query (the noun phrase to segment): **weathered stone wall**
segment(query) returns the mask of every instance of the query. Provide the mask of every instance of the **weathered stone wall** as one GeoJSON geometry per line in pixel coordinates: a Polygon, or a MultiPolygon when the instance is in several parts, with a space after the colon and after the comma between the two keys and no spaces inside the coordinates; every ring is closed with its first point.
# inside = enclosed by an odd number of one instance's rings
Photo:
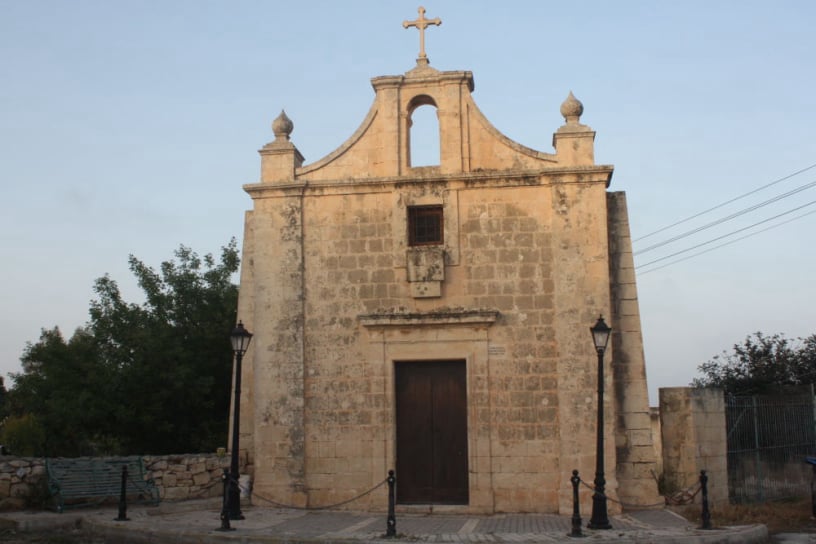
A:
{"type": "Polygon", "coordinates": [[[38,486],[45,476],[45,461],[41,458],[16,457],[11,456],[0,456],[0,510],[19,509],[24,508],[37,491],[38,486]]]}
{"type": "MultiPolygon", "coordinates": [[[[143,460],[148,477],[153,478],[159,491],[160,499],[169,501],[220,496],[223,490],[221,476],[228,463],[228,459],[212,454],[186,455],[144,456],[143,460]]],[[[0,456],[0,510],[19,509],[44,499],[46,471],[45,459],[13,456],[0,456]]]]}
{"type": "Polygon", "coordinates": [[[609,219],[609,264],[612,298],[612,351],[614,382],[613,392],[618,415],[615,437],[617,460],[617,470],[621,502],[632,505],[652,505],[660,502],[655,483],[656,466],[648,398],[648,393],[638,298],[625,192],[607,192],[607,200],[609,219]]]}
{"type": "Polygon", "coordinates": [[[148,477],[153,479],[158,489],[161,500],[181,500],[221,496],[223,489],[222,476],[224,468],[228,468],[229,459],[212,454],[190,455],[143,456],[143,460],[148,477]]]}
{"type": "Polygon", "coordinates": [[[665,484],[668,491],[682,490],[695,486],[699,480],[700,470],[706,470],[709,480],[709,497],[712,502],[728,503],[727,451],[724,393],[718,389],[699,389],[686,387],[660,388],[660,426],[662,431],[663,473],[665,484]]]}
{"type": "MultiPolygon", "coordinates": [[[[247,218],[238,316],[256,336],[244,362],[241,420],[242,439],[255,494],[286,504],[320,506],[346,500],[378,484],[397,463],[395,365],[418,361],[466,361],[468,503],[457,508],[475,512],[572,512],[570,472],[577,468],[586,479],[595,467],[597,361],[588,330],[600,314],[626,321],[616,332],[605,363],[605,445],[607,493],[618,495],[618,475],[625,476],[628,502],[650,502],[656,488],[647,467],[654,466],[634,279],[623,198],[614,196],[612,225],[606,193],[613,167],[594,164],[594,131],[579,122],[583,107],[571,94],[560,109],[566,123],[553,135],[554,154],[532,150],[502,136],[481,114],[472,99],[473,81],[470,72],[442,72],[420,65],[404,75],[374,78],[375,102],[359,129],[334,152],[307,166],[289,138],[294,125],[283,114],[272,124],[276,139],[261,150],[261,180],[244,188],[254,200],[247,218]],[[411,114],[423,103],[438,109],[440,165],[412,168],[410,157],[411,114]],[[430,245],[409,245],[407,222],[412,207],[441,208],[444,236],[430,245]],[[621,262],[627,266],[624,274],[613,276],[621,262]]],[[[382,503],[369,498],[353,504],[355,508],[379,508],[382,503]]]]}
{"type": "MultiPolygon", "coordinates": [[[[254,417],[246,423],[254,432],[251,460],[255,493],[283,503],[320,506],[345,500],[377,484],[394,464],[394,361],[467,359],[471,511],[571,511],[571,488],[565,475],[575,468],[592,475],[595,449],[595,414],[596,360],[587,329],[600,312],[609,315],[609,282],[604,231],[607,220],[603,174],[595,183],[551,183],[546,179],[493,179],[489,186],[465,179],[395,188],[391,182],[354,189],[308,191],[297,217],[286,218],[285,206],[290,197],[262,199],[253,213],[253,236],[268,228],[283,239],[253,247],[254,277],[285,277],[288,287],[279,291],[255,284],[255,308],[274,308],[267,319],[253,318],[257,341],[252,355],[254,380],[247,385],[254,417]],[[405,246],[405,205],[442,204],[448,229],[459,233],[446,241],[441,297],[419,298],[412,296],[405,246]],[[444,320],[400,326],[385,321],[409,314],[444,316],[444,320]],[[488,309],[496,322],[473,322],[471,316],[459,317],[456,309],[488,309]],[[571,224],[572,213],[583,218],[580,227],[571,224]],[[265,262],[278,268],[261,274],[265,262]],[[371,316],[371,324],[361,323],[361,316],[371,316]]],[[[613,436],[616,409],[611,394],[607,398],[607,436],[613,436]]],[[[354,507],[381,508],[381,501],[365,499],[354,507]]],[[[608,440],[606,455],[612,468],[616,442],[608,440]]],[[[608,472],[608,491],[616,493],[615,470],[608,472]]],[[[611,393],[613,374],[606,372],[606,387],[611,393]]]]}

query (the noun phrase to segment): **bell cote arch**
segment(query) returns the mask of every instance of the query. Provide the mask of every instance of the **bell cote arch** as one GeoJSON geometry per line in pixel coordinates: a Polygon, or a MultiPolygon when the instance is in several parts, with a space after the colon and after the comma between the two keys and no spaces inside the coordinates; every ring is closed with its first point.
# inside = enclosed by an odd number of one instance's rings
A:
{"type": "Polygon", "coordinates": [[[439,120],[439,111],[436,101],[430,96],[426,94],[419,94],[408,102],[406,121],[407,145],[406,156],[409,168],[424,167],[438,167],[441,163],[441,134],[439,120]]]}

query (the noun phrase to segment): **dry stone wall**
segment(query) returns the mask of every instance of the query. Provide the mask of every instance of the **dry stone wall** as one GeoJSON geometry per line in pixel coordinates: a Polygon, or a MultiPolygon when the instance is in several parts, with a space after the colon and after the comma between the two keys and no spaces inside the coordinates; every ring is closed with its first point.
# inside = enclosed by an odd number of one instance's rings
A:
{"type": "MultiPolygon", "coordinates": [[[[161,500],[169,501],[221,496],[222,470],[228,466],[228,459],[214,454],[184,454],[161,456],[144,456],[143,460],[148,477],[153,479],[158,489],[161,500]]],[[[2,456],[0,460],[0,510],[12,510],[41,505],[46,498],[46,476],[45,459],[28,457],[2,456]]]]}
{"type": "Polygon", "coordinates": [[[212,454],[192,455],[144,456],[143,460],[147,474],[153,479],[159,491],[161,500],[169,501],[213,497],[220,496],[222,492],[222,479],[223,469],[228,467],[229,459],[212,454]]]}
{"type": "Polygon", "coordinates": [[[45,460],[40,458],[34,458],[3,456],[0,460],[0,510],[21,509],[31,502],[38,486],[45,476],[45,460]]]}

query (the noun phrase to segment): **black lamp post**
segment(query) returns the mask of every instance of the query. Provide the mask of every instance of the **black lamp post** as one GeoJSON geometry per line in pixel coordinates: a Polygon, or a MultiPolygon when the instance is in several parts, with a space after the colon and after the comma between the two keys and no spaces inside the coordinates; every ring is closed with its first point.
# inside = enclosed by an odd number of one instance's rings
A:
{"type": "Polygon", "coordinates": [[[252,334],[244,328],[243,324],[239,321],[238,325],[234,328],[230,335],[232,349],[235,355],[235,372],[234,385],[235,383],[233,414],[230,477],[231,481],[229,487],[228,503],[229,519],[244,519],[240,506],[240,491],[238,483],[239,477],[239,440],[240,404],[242,365],[242,358],[249,345],[252,334]]]}
{"type": "Polygon", "coordinates": [[[612,329],[606,324],[601,316],[590,330],[592,334],[594,345],[598,359],[598,385],[596,464],[596,472],[594,481],[595,491],[593,496],[592,515],[587,528],[594,529],[612,529],[611,525],[608,519],[607,508],[607,500],[605,494],[604,459],[604,440],[603,436],[604,426],[603,401],[604,391],[604,372],[603,363],[604,355],[612,329]]]}

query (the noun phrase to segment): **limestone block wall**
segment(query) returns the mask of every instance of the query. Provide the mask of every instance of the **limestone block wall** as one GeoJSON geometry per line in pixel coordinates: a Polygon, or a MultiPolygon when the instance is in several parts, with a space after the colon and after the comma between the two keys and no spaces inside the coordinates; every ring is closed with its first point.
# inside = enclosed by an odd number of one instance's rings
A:
{"type": "Polygon", "coordinates": [[[712,503],[728,503],[727,453],[724,393],[718,389],[679,388],[663,388],[659,389],[660,407],[660,426],[662,430],[663,470],[664,479],[668,490],[683,490],[698,483],[700,470],[705,470],[709,478],[709,496],[712,503]]]}
{"type": "MultiPolygon", "coordinates": [[[[223,490],[221,477],[224,468],[228,467],[229,459],[212,454],[188,454],[182,455],[148,456],[142,457],[148,477],[153,479],[158,489],[161,500],[180,500],[221,496],[223,490]]],[[[0,456],[0,510],[22,509],[45,499],[44,491],[46,474],[45,459],[39,458],[8,456],[0,456]]]]}
{"type": "MultiPolygon", "coordinates": [[[[253,315],[240,315],[255,334],[253,349],[245,359],[245,373],[252,369],[253,380],[245,380],[248,426],[252,431],[250,459],[254,493],[285,503],[318,506],[343,501],[378,484],[394,464],[394,362],[409,360],[467,360],[470,503],[471,511],[571,511],[570,471],[574,468],[591,475],[594,465],[595,419],[596,359],[587,330],[599,313],[610,314],[605,180],[609,170],[589,173],[560,173],[562,183],[554,183],[546,176],[472,176],[446,178],[431,174],[420,183],[370,182],[362,186],[304,188],[302,197],[294,197],[285,190],[258,189],[259,199],[249,221],[254,242],[251,250],[253,315]],[[442,205],[445,218],[444,269],[437,298],[413,297],[405,236],[406,205],[442,205]],[[425,315],[426,322],[408,322],[405,315],[425,315]],[[256,282],[258,277],[283,279],[272,284],[256,282]]],[[[614,436],[616,406],[611,395],[607,396],[607,436],[614,436]]],[[[616,493],[615,470],[608,471],[608,492],[616,493]]],[[[615,459],[615,442],[608,439],[606,457],[615,459]]],[[[382,507],[379,501],[364,499],[357,507],[382,507]]],[[[611,392],[613,376],[609,371],[606,386],[611,392]]]]}
{"type": "Polygon", "coordinates": [[[612,300],[612,347],[614,383],[614,395],[618,415],[615,439],[617,458],[617,474],[620,485],[620,499],[626,504],[646,506],[660,503],[655,475],[657,475],[649,406],[645,364],[635,271],[631,243],[626,196],[624,192],[608,192],[607,199],[609,222],[609,264],[612,300]]]}
{"type": "MultiPolygon", "coordinates": [[[[444,72],[420,65],[403,75],[374,78],[375,102],[359,128],[336,151],[306,166],[289,138],[294,124],[283,114],[272,124],[276,140],[262,150],[261,182],[244,186],[254,201],[247,218],[238,316],[256,336],[244,362],[241,427],[254,493],[287,504],[318,506],[342,501],[376,486],[401,457],[397,450],[395,366],[418,361],[464,361],[467,381],[467,509],[472,512],[572,512],[571,470],[591,478],[595,464],[597,360],[588,329],[602,313],[616,330],[606,362],[604,403],[607,492],[616,498],[622,475],[627,502],[652,502],[654,454],[651,444],[639,320],[624,198],[606,196],[613,167],[594,164],[594,130],[580,123],[583,107],[571,94],[560,108],[566,123],[552,136],[556,154],[534,151],[503,136],[484,118],[470,95],[474,88],[470,71],[444,72]],[[435,106],[439,121],[439,165],[412,168],[410,156],[411,115],[419,105],[435,106]],[[410,241],[408,225],[415,207],[432,207],[441,219],[442,240],[410,241]]],[[[460,453],[445,456],[462,468],[460,453]]],[[[380,507],[365,499],[354,507],[380,507]]]]}

